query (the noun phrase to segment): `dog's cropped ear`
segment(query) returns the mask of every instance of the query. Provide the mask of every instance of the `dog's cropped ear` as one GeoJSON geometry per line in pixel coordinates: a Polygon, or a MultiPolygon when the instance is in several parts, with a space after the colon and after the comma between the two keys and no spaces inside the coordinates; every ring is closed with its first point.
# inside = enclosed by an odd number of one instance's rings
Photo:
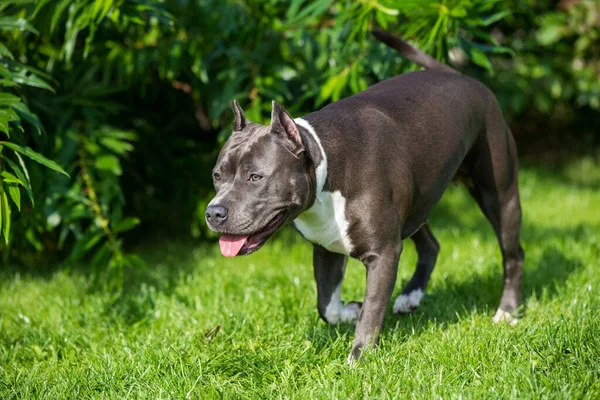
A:
{"type": "Polygon", "coordinates": [[[288,150],[289,150],[297,159],[304,150],[304,146],[302,140],[299,129],[290,115],[283,107],[274,101],[272,103],[272,113],[270,129],[271,133],[280,137],[288,150]]]}
{"type": "Polygon", "coordinates": [[[248,119],[245,115],[243,110],[237,101],[238,100],[233,100],[233,105],[232,105],[234,113],[233,131],[240,131],[244,129],[244,127],[246,127],[250,121],[248,119]]]}

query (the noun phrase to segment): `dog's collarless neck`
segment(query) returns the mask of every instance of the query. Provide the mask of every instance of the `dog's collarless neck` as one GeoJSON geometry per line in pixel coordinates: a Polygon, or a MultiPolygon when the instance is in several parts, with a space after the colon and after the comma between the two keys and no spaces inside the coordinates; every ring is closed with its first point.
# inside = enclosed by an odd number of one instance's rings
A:
{"type": "Polygon", "coordinates": [[[327,172],[328,162],[326,154],[321,142],[314,128],[306,119],[300,118],[296,118],[295,121],[296,125],[300,128],[301,135],[303,136],[307,149],[307,153],[313,163],[315,175],[315,197],[318,197],[321,192],[323,191],[327,177],[327,172]]]}

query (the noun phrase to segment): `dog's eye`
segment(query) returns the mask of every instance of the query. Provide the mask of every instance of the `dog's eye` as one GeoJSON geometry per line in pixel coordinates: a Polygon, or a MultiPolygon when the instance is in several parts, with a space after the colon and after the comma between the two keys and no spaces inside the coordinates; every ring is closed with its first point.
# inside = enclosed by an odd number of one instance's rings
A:
{"type": "Polygon", "coordinates": [[[249,178],[250,181],[258,181],[263,178],[263,177],[257,174],[251,174],[249,178]]]}
{"type": "Polygon", "coordinates": [[[213,175],[214,179],[216,180],[220,180],[221,176],[222,175],[218,172],[214,172],[213,175]]]}

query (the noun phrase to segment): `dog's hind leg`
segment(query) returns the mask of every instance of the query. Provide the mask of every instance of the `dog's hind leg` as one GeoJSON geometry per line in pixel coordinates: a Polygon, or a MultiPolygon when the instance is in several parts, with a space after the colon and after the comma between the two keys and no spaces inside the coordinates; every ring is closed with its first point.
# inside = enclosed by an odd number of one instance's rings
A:
{"type": "Polygon", "coordinates": [[[468,189],[495,230],[502,254],[504,273],[504,283],[503,292],[498,310],[494,318],[494,322],[508,321],[512,323],[516,322],[515,314],[519,306],[521,297],[522,272],[524,257],[524,252],[520,244],[521,212],[518,184],[516,147],[510,131],[502,123],[502,132],[489,132],[481,141],[478,146],[478,151],[470,168],[472,183],[468,189]]]}
{"type": "Polygon", "coordinates": [[[345,306],[341,300],[341,293],[343,280],[347,261],[347,257],[341,254],[331,252],[318,245],[313,245],[313,259],[314,275],[317,283],[318,301],[318,309],[320,317],[325,321],[331,324],[336,324],[342,322],[356,322],[359,316],[361,304],[353,301],[345,306]]]}
{"type": "Polygon", "coordinates": [[[504,273],[504,286],[500,305],[494,318],[494,322],[500,322],[504,320],[511,322],[516,322],[514,315],[520,303],[521,294],[522,272],[524,257],[524,252],[520,244],[521,210],[516,181],[511,189],[502,193],[494,193],[478,187],[471,189],[471,193],[494,228],[501,248],[504,273]]]}
{"type": "Polygon", "coordinates": [[[417,250],[418,255],[418,259],[415,271],[411,279],[403,289],[401,294],[396,299],[393,306],[394,313],[407,313],[412,311],[418,307],[427,287],[428,282],[435,265],[440,246],[429,228],[428,224],[424,224],[416,233],[411,236],[417,250]]]}

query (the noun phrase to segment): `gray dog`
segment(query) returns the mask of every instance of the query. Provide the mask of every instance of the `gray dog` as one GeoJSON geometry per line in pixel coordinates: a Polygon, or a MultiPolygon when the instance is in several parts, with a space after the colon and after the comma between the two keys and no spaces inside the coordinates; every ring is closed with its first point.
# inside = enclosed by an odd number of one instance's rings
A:
{"type": "Polygon", "coordinates": [[[237,102],[233,104],[235,116],[232,135],[220,152],[213,174],[216,195],[207,208],[206,219],[210,228],[221,233],[220,248],[223,256],[247,255],[257,250],[284,224],[290,222],[303,237],[313,243],[313,265],[317,285],[319,314],[327,323],[356,322],[356,332],[350,360],[359,358],[363,350],[377,345],[386,309],[394,288],[403,239],[411,237],[418,252],[418,262],[413,276],[394,303],[393,312],[408,312],[418,307],[435,264],[439,246],[427,223],[428,215],[452,180],[463,182],[495,230],[502,252],[504,272],[504,289],[495,320],[513,322],[520,300],[524,252],[520,245],[521,210],[518,187],[516,145],[493,93],[480,82],[462,75],[389,33],[377,31],[375,37],[426,69],[397,76],[374,85],[363,92],[336,102],[304,117],[293,119],[283,107],[274,102],[270,127],[250,122],[237,102]],[[363,303],[342,303],[340,295],[348,255],[363,262],[367,271],[367,288],[363,303]]]}

